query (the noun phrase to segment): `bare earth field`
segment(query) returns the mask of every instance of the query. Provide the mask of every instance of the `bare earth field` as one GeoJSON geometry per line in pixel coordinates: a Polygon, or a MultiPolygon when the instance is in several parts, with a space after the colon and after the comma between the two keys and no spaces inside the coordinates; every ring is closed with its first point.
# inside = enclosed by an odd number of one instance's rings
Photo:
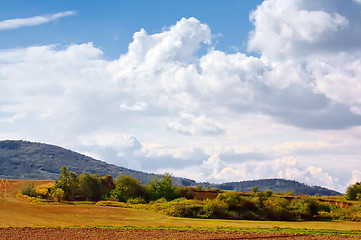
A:
{"type": "Polygon", "coordinates": [[[30,228],[0,228],[0,239],[48,239],[50,240],[69,239],[130,239],[134,240],[141,239],[306,239],[359,239],[359,237],[351,236],[333,236],[325,235],[321,236],[302,234],[276,233],[256,233],[233,231],[225,231],[221,230],[217,231],[203,230],[185,230],[163,229],[115,229],[93,228],[30,228]]]}
{"type": "MultiPolygon", "coordinates": [[[[179,218],[166,216],[161,214],[141,210],[90,205],[58,205],[36,204],[23,201],[16,198],[19,188],[30,181],[24,180],[8,180],[6,192],[0,195],[0,239],[129,239],[249,239],[361,239],[361,223],[353,222],[284,222],[262,221],[216,220],[179,218]],[[329,235],[334,231],[355,231],[358,235],[329,235]],[[310,234],[305,229],[319,233],[328,233],[319,235],[310,234]],[[225,228],[231,229],[226,232],[225,228]]],[[[44,184],[52,181],[31,181],[37,184],[44,184]]]]}

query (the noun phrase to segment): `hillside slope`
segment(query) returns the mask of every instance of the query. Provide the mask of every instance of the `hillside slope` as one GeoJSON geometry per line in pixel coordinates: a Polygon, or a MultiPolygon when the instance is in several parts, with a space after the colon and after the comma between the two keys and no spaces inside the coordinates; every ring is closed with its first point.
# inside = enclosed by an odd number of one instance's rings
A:
{"type": "MultiPolygon", "coordinates": [[[[62,166],[66,166],[68,170],[80,174],[84,171],[91,173],[97,173],[102,176],[108,174],[114,177],[118,176],[119,174],[128,175],[138,179],[144,184],[148,184],[149,180],[158,175],[129,169],[111,164],[56,146],[47,144],[24,141],[5,140],[0,142],[0,178],[11,179],[58,179],[62,166]]],[[[292,191],[296,194],[306,194],[313,195],[317,194],[326,195],[339,195],[340,193],[328,189],[315,186],[311,187],[292,180],[276,179],[256,180],[252,181],[232,182],[219,184],[205,183],[198,183],[193,180],[184,178],[174,177],[174,184],[181,186],[195,186],[199,184],[204,187],[209,186],[213,188],[218,188],[222,190],[232,190],[242,192],[250,192],[254,186],[258,186],[259,190],[262,191],[269,189],[275,192],[287,192],[292,191]]]]}
{"type": "MultiPolygon", "coordinates": [[[[116,178],[119,174],[128,175],[138,179],[144,184],[148,184],[149,180],[157,175],[133,170],[107,163],[57,146],[47,144],[24,141],[16,141],[6,140],[4,141],[0,141],[0,178],[11,179],[58,179],[59,177],[62,166],[66,166],[68,170],[80,174],[84,171],[91,173],[97,173],[101,176],[109,174],[116,178]]],[[[175,184],[187,186],[195,184],[195,181],[182,178],[175,178],[175,184]]]]}

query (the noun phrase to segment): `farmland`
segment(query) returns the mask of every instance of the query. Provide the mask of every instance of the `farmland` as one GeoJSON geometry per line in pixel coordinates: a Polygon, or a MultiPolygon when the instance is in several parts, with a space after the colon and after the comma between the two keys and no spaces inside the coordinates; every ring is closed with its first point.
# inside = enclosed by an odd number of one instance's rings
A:
{"type": "MultiPolygon", "coordinates": [[[[134,229],[131,231],[145,231],[150,234],[156,231],[170,231],[169,233],[177,239],[178,231],[195,231],[206,230],[210,232],[216,231],[222,233],[234,231],[240,235],[239,231],[246,232],[255,232],[258,234],[303,234],[307,233],[346,234],[346,235],[355,234],[361,235],[361,223],[357,222],[343,222],[339,221],[325,222],[310,221],[298,222],[256,221],[211,219],[196,219],[172,217],[153,212],[136,209],[89,205],[77,205],[63,204],[55,205],[31,203],[16,198],[16,195],[21,187],[29,183],[27,180],[8,180],[7,188],[0,200],[0,225],[2,233],[1,236],[11,233],[16,235],[15,232],[33,232],[35,237],[35,232],[39,231],[39,227],[46,227],[45,232],[51,232],[56,235],[60,231],[59,227],[69,229],[70,234],[74,234],[72,228],[86,227],[86,232],[93,231],[88,229],[94,227],[107,227],[106,230],[94,230],[94,231],[107,232],[113,228],[129,233],[130,229],[134,229]]],[[[50,183],[53,181],[31,181],[38,185],[50,183]]],[[[152,238],[156,238],[156,235],[149,235],[152,238]]],[[[219,236],[212,237],[213,238],[224,238],[219,236]]]]}

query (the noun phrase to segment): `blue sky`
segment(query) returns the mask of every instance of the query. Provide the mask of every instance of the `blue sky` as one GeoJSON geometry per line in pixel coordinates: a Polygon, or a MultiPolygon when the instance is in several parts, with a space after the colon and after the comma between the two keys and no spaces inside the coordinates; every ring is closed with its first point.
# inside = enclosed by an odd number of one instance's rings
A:
{"type": "Polygon", "coordinates": [[[20,139],[60,145],[110,163],[141,171],[161,173],[167,172],[199,181],[220,182],[267,178],[281,178],[292,179],[312,185],[319,185],[342,191],[350,184],[361,180],[361,40],[361,0],[338,1],[308,0],[271,0],[259,1],[243,0],[239,1],[10,1],[0,1],[0,139],[20,139]]]}
{"type": "Polygon", "coordinates": [[[194,17],[210,26],[217,40],[216,48],[228,52],[234,52],[235,48],[244,49],[246,45],[249,31],[252,27],[248,20],[250,11],[263,1],[237,1],[233,0],[227,1],[202,0],[197,1],[113,1],[98,1],[0,1],[0,15],[2,20],[17,18],[25,18],[34,16],[45,15],[68,11],[75,11],[74,16],[56,21],[49,24],[40,25],[36,28],[9,29],[2,37],[1,48],[25,47],[31,45],[52,44],[56,43],[64,45],[92,42],[97,46],[102,49],[106,57],[113,59],[118,58],[121,53],[125,53],[134,33],[142,28],[146,29],[150,33],[158,33],[165,27],[170,26],[183,17],[194,17]]]}

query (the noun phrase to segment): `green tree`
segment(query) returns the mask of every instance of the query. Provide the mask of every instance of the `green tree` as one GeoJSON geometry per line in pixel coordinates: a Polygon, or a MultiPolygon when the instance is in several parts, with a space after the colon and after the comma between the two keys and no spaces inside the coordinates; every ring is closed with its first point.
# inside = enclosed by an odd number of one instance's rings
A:
{"type": "Polygon", "coordinates": [[[319,204],[316,199],[309,197],[303,197],[299,199],[296,198],[291,202],[290,207],[293,213],[300,219],[311,219],[316,215],[318,215],[319,208],[319,204]]]}
{"type": "Polygon", "coordinates": [[[109,195],[109,199],[114,200],[126,202],[128,199],[140,197],[145,198],[145,189],[143,185],[141,185],[139,180],[134,178],[130,176],[119,175],[114,182],[115,186],[115,189],[110,191],[109,195]]]}
{"type": "Polygon", "coordinates": [[[83,172],[83,174],[79,176],[79,183],[80,191],[82,196],[85,200],[94,201],[98,201],[101,199],[102,193],[101,186],[101,181],[98,174],[89,174],[85,172],[83,172]]]}
{"type": "Polygon", "coordinates": [[[169,201],[169,200],[173,200],[176,196],[175,189],[176,188],[172,185],[173,181],[172,177],[170,173],[165,173],[164,175],[163,173],[161,180],[159,180],[155,177],[149,181],[149,189],[151,194],[155,199],[164,198],[169,201]]]}
{"type": "Polygon", "coordinates": [[[293,220],[295,219],[295,215],[291,213],[289,206],[290,204],[286,199],[278,197],[270,197],[264,202],[263,213],[263,218],[266,220],[281,220],[279,221],[286,220],[293,220]]]}
{"type": "Polygon", "coordinates": [[[101,182],[101,189],[102,195],[104,195],[108,194],[111,190],[115,189],[115,185],[113,181],[113,177],[110,175],[105,175],[100,178],[101,182]]]}
{"type": "Polygon", "coordinates": [[[361,194],[361,184],[360,182],[356,182],[355,184],[349,186],[346,191],[346,195],[345,196],[346,200],[351,200],[349,201],[356,200],[361,200],[360,198],[361,194]]]}
{"type": "Polygon", "coordinates": [[[234,207],[240,204],[241,199],[240,195],[235,192],[231,191],[229,191],[222,193],[218,194],[217,198],[216,199],[225,203],[229,206],[227,207],[234,207]]]}
{"type": "Polygon", "coordinates": [[[173,181],[172,177],[170,173],[165,173],[162,177],[162,178],[159,183],[161,196],[162,197],[166,198],[168,201],[174,199],[175,195],[175,187],[172,185],[173,181]]]}
{"type": "Polygon", "coordinates": [[[61,176],[60,174],[59,180],[56,181],[54,186],[53,191],[56,191],[57,188],[61,188],[64,192],[63,196],[63,200],[71,201],[79,198],[80,194],[79,182],[78,175],[75,173],[67,170],[65,166],[63,166],[61,172],[61,176]]]}

